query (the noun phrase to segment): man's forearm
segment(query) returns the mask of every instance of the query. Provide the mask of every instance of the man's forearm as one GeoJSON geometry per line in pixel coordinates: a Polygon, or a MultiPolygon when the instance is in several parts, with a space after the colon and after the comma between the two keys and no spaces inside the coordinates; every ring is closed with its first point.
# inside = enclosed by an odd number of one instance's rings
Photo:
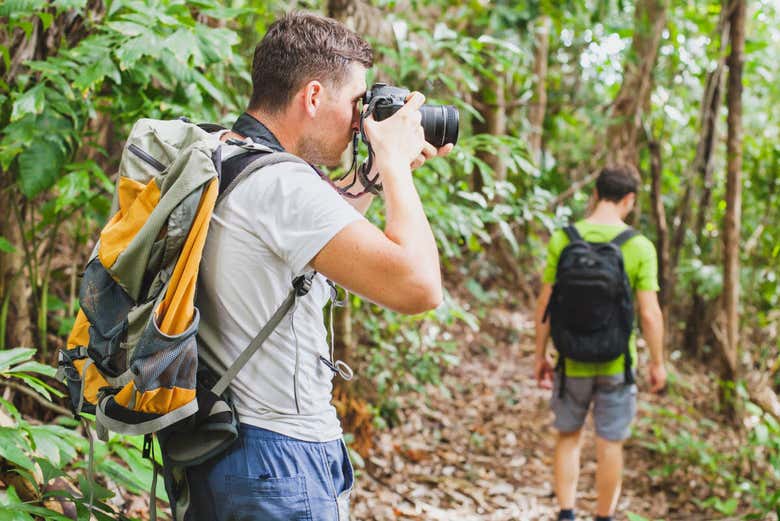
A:
{"type": "Polygon", "coordinates": [[[544,316],[548,305],[552,290],[549,284],[545,284],[537,300],[534,314],[535,326],[535,351],[537,358],[544,357],[546,353],[546,348],[550,333],[550,325],[549,320],[545,321],[544,316]]]}
{"type": "Polygon", "coordinates": [[[545,323],[541,323],[537,320],[536,329],[536,333],[535,337],[536,341],[535,352],[536,356],[540,358],[545,356],[546,352],[546,348],[549,337],[549,325],[545,323]]]}
{"type": "Polygon", "coordinates": [[[664,334],[663,317],[660,310],[647,315],[642,315],[642,334],[648,346],[652,363],[657,365],[663,363],[663,338],[664,334]]]}
{"type": "Polygon", "coordinates": [[[440,277],[439,259],[435,241],[431,228],[423,209],[421,201],[412,181],[411,173],[405,171],[410,167],[389,162],[381,167],[386,174],[383,176],[384,198],[386,213],[385,235],[415,257],[419,269],[423,269],[428,273],[435,274],[440,277]]]}

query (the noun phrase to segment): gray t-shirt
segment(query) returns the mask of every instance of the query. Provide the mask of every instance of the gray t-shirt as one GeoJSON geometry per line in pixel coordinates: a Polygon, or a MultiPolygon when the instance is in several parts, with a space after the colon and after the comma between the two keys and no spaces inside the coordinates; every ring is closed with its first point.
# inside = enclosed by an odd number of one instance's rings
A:
{"type": "MultiPolygon", "coordinates": [[[[222,371],[232,363],[252,340],[289,293],[293,278],[312,270],[308,263],[344,226],[364,218],[306,164],[287,162],[267,167],[246,177],[218,205],[211,220],[201,264],[196,301],[201,317],[199,329],[200,353],[211,366],[222,371]]],[[[326,279],[317,273],[309,293],[297,301],[296,305],[232,382],[230,388],[241,422],[307,441],[331,441],[342,437],[341,427],[331,400],[333,372],[320,360],[320,356],[330,359],[322,309],[330,295],[326,279]]]]}

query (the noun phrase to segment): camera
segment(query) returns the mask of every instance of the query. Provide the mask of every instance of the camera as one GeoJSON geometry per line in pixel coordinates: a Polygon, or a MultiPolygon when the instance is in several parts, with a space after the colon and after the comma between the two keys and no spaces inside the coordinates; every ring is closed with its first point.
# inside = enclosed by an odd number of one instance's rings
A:
{"type": "MultiPolygon", "coordinates": [[[[423,128],[425,140],[432,145],[438,148],[449,143],[457,143],[459,124],[459,114],[457,109],[450,105],[435,105],[423,104],[420,109],[422,116],[421,124],[423,128]]],[[[382,83],[375,83],[366,93],[363,100],[364,106],[373,106],[372,113],[375,120],[380,121],[390,117],[403,106],[410,91],[405,88],[392,86],[382,83]]],[[[365,135],[362,140],[366,141],[365,135]]]]}

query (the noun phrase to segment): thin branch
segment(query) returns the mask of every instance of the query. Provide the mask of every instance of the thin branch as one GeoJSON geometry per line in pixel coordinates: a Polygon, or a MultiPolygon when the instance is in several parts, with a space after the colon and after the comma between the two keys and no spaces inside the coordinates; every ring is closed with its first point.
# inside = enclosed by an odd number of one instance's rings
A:
{"type": "Polygon", "coordinates": [[[22,393],[34,399],[40,405],[58,414],[66,416],[72,416],[73,413],[68,409],[53,403],[47,400],[41,395],[25,386],[11,380],[5,379],[0,380],[0,386],[4,386],[8,388],[22,393]]]}
{"type": "Polygon", "coordinates": [[[548,204],[548,211],[553,211],[560,205],[578,192],[582,188],[596,179],[601,171],[601,166],[582,179],[574,183],[564,192],[560,194],[552,201],[548,204]]]}

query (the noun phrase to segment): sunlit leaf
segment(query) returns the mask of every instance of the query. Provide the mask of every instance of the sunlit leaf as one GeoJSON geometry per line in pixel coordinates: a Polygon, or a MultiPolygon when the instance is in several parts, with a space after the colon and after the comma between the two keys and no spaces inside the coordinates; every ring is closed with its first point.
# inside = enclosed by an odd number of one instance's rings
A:
{"type": "Polygon", "coordinates": [[[11,115],[11,121],[17,121],[25,115],[30,114],[35,115],[39,114],[43,111],[45,104],[46,87],[44,83],[39,83],[27,91],[17,98],[13,105],[11,115]]]}

